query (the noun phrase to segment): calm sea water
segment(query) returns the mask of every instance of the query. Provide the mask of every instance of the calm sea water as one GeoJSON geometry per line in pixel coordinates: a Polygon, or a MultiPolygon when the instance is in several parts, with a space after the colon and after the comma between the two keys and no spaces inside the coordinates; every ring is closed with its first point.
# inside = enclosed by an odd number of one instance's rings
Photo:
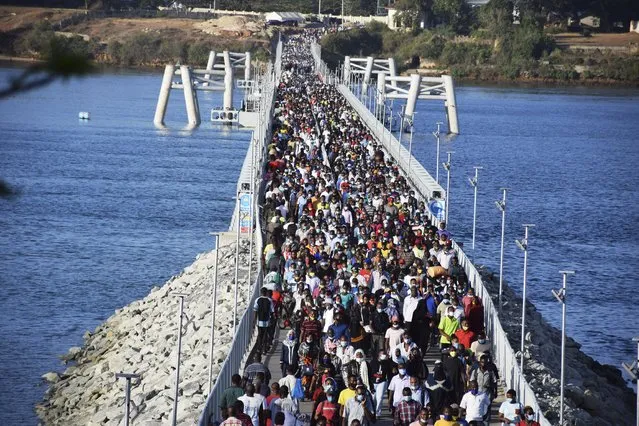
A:
{"type": "MultiPolygon", "coordinates": [[[[233,207],[232,196],[250,134],[243,132],[221,132],[206,123],[193,134],[178,130],[186,120],[183,99],[175,92],[169,106],[170,132],[156,131],[151,124],[161,76],[157,74],[105,74],[50,87],[0,102],[0,175],[21,190],[19,198],[0,201],[0,287],[5,295],[0,301],[0,402],[7,424],[36,424],[33,405],[43,397],[39,375],[62,367],[56,357],[82,342],[82,334],[107,318],[116,309],[142,296],[190,263],[197,253],[212,248],[208,232],[227,227],[233,207]],[[93,114],[91,122],[78,122],[76,113],[87,110],[93,114]]],[[[442,144],[442,151],[454,149],[451,226],[457,237],[469,245],[472,216],[472,190],[466,182],[473,165],[481,165],[476,259],[498,269],[500,217],[493,204],[502,185],[510,186],[507,225],[506,279],[520,288],[522,257],[512,241],[522,236],[521,222],[537,223],[530,236],[529,277],[532,299],[553,324],[559,324],[559,309],[548,289],[561,285],[558,269],[575,268],[579,273],[570,284],[569,331],[598,360],[615,364],[633,359],[634,349],[628,339],[637,333],[636,309],[639,297],[634,291],[633,266],[638,265],[639,181],[634,165],[639,161],[639,147],[632,141],[639,132],[639,92],[626,90],[570,89],[540,89],[459,87],[458,97],[462,135],[442,144]]],[[[429,170],[434,169],[435,142],[433,136],[426,136],[443,117],[441,105],[421,103],[414,149],[417,157],[429,170]]],[[[201,105],[220,104],[218,96],[200,97],[201,105]]],[[[0,68],[0,82],[15,71],[0,68]]]]}
{"type": "MultiPolygon", "coordinates": [[[[20,197],[0,200],[0,399],[5,425],[36,424],[33,405],[42,398],[44,389],[39,378],[45,372],[63,368],[57,358],[72,346],[81,344],[84,331],[93,329],[120,307],[147,294],[152,286],[159,285],[193,261],[197,253],[211,249],[213,241],[207,232],[227,230],[234,205],[233,194],[250,136],[246,131],[223,132],[207,123],[193,133],[181,131],[186,119],[183,95],[173,92],[167,115],[172,131],[158,131],[151,125],[162,74],[105,74],[55,85],[0,102],[0,176],[19,189],[20,197]],[[91,111],[92,119],[88,123],[77,120],[78,111],[91,111]]],[[[202,110],[221,104],[220,95],[205,95],[200,98],[202,110]]],[[[0,85],[16,70],[0,69],[0,85]]]]}

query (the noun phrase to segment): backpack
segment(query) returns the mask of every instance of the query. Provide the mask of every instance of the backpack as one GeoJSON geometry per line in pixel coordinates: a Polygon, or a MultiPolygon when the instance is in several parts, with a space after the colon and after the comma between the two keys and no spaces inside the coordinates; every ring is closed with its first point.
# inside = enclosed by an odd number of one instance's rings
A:
{"type": "Polygon", "coordinates": [[[296,379],[295,385],[292,391],[291,392],[291,397],[295,399],[303,399],[304,397],[304,390],[302,386],[301,378],[297,378],[299,379],[296,379]]]}

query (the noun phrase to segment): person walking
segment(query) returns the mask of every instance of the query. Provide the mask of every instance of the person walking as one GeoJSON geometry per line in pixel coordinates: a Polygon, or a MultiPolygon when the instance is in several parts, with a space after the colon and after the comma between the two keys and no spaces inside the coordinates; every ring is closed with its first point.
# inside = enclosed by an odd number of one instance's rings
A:
{"type": "Polygon", "coordinates": [[[469,391],[465,393],[461,400],[460,407],[466,410],[466,419],[469,423],[469,425],[483,426],[488,416],[488,412],[490,405],[490,401],[488,396],[485,392],[480,392],[477,381],[469,381],[469,391]]]}
{"type": "Polygon", "coordinates": [[[516,400],[516,393],[514,389],[509,389],[506,393],[506,400],[502,402],[499,408],[499,419],[501,422],[501,426],[516,425],[522,420],[522,404],[516,400]]]}
{"type": "Polygon", "coordinates": [[[409,426],[417,417],[422,407],[420,403],[414,399],[410,387],[405,387],[402,391],[402,399],[397,406],[394,415],[394,426],[409,426]]]}

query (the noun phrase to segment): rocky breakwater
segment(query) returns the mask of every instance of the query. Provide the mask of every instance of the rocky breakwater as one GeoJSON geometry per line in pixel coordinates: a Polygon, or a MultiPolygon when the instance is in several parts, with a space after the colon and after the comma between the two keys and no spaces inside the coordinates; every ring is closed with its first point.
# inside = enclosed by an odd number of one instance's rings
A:
{"type": "MultiPolygon", "coordinates": [[[[178,419],[179,424],[195,424],[203,408],[208,389],[209,363],[209,347],[211,327],[211,296],[215,270],[215,251],[199,254],[194,262],[179,275],[173,277],[162,286],[153,288],[148,296],[116,311],[110,318],[91,332],[85,332],[84,346],[73,348],[62,358],[71,365],[62,373],[50,372],[42,377],[50,383],[43,402],[37,405],[36,411],[44,425],[113,425],[124,424],[125,380],[116,381],[115,374],[121,372],[140,374],[142,380],[131,389],[131,424],[144,425],[166,424],[171,418],[174,398],[179,308],[179,298],[171,293],[186,293],[184,312],[188,316],[182,341],[178,419]]],[[[215,378],[228,354],[233,335],[234,292],[226,289],[233,286],[235,269],[235,242],[219,248],[218,297],[213,357],[213,372],[215,378]]],[[[248,241],[242,241],[240,247],[240,292],[238,304],[240,318],[246,308],[249,293],[246,281],[249,252],[248,241]]]]}
{"type": "MultiPolygon", "coordinates": [[[[581,351],[581,345],[568,336],[566,340],[565,407],[565,421],[571,425],[590,425],[607,426],[632,424],[636,410],[636,395],[627,385],[618,368],[610,365],[603,365],[581,351]]],[[[532,303],[528,300],[526,309],[525,362],[524,372],[526,379],[535,393],[539,404],[546,418],[553,424],[559,424],[561,355],[561,331],[548,324],[532,303]]],[[[522,299],[505,284],[503,297],[504,305],[499,317],[510,343],[513,348],[519,348],[521,343],[521,317],[522,299]]],[[[479,267],[484,284],[492,296],[495,306],[498,306],[498,297],[499,283],[490,270],[479,267]]]]}

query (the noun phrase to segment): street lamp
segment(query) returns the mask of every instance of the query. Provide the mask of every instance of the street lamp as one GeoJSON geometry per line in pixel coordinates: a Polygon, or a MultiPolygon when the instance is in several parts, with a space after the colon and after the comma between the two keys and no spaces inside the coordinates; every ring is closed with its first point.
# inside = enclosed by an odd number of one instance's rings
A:
{"type": "Polygon", "coordinates": [[[215,237],[215,268],[213,286],[211,304],[212,317],[211,322],[211,328],[209,354],[209,394],[212,392],[213,379],[213,360],[212,362],[214,345],[215,327],[216,317],[217,295],[218,273],[219,247],[219,234],[215,233],[209,233],[215,237]]]}
{"type": "Polygon", "coordinates": [[[521,366],[520,368],[522,377],[523,377],[524,354],[525,332],[525,324],[526,302],[526,294],[527,272],[528,243],[528,232],[530,227],[534,227],[534,224],[523,224],[525,230],[525,234],[524,239],[520,240],[514,240],[519,248],[524,251],[523,287],[522,314],[521,347],[520,345],[521,366]]]}
{"type": "Polygon", "coordinates": [[[115,374],[116,381],[121,378],[126,378],[125,401],[125,426],[129,426],[130,418],[130,402],[131,384],[131,380],[135,379],[137,385],[140,381],[140,374],[126,373],[121,372],[115,374]]]}
{"type": "Polygon", "coordinates": [[[406,119],[409,121],[410,129],[409,149],[408,164],[408,168],[407,173],[411,173],[410,172],[412,157],[412,147],[414,128],[414,117],[416,113],[414,111],[410,119],[406,119]]]}
{"type": "Polygon", "coordinates": [[[447,162],[441,164],[447,172],[447,184],[446,189],[445,212],[445,221],[448,226],[449,205],[450,193],[450,183],[451,167],[452,163],[451,160],[451,156],[455,151],[447,151],[447,162]]]}
{"type": "Polygon", "coordinates": [[[400,128],[398,134],[399,135],[398,142],[397,160],[399,165],[401,162],[401,142],[403,134],[404,127],[405,111],[406,105],[402,103],[401,110],[401,114],[399,114],[400,120],[400,128]]]}
{"type": "Polygon", "coordinates": [[[474,257],[475,244],[476,230],[476,223],[477,205],[478,183],[478,176],[479,170],[484,169],[480,166],[474,166],[475,172],[475,176],[472,178],[468,178],[470,184],[474,189],[474,196],[473,219],[472,241],[473,259],[474,257]]]}
{"type": "Polygon", "coordinates": [[[440,122],[437,122],[437,131],[432,133],[435,137],[437,141],[436,160],[436,181],[439,185],[439,175],[440,153],[440,126],[444,123],[440,122]]]}
{"type": "Polygon", "coordinates": [[[552,290],[553,294],[562,305],[562,330],[561,353],[561,367],[560,390],[560,425],[564,424],[563,420],[564,416],[564,393],[565,361],[565,350],[566,328],[566,291],[567,275],[575,275],[575,271],[563,270],[565,271],[559,271],[563,276],[563,285],[562,289],[558,291],[552,290]]]}
{"type": "Polygon", "coordinates": [[[501,310],[502,304],[503,280],[503,272],[504,250],[505,225],[506,203],[506,195],[508,188],[500,188],[503,192],[502,196],[502,200],[495,202],[496,207],[501,211],[502,215],[501,240],[500,262],[499,277],[499,307],[501,310]]]}
{"type": "MultiPolygon", "coordinates": [[[[179,308],[178,333],[178,344],[176,360],[176,367],[175,390],[173,407],[172,422],[172,426],[177,426],[177,415],[179,392],[180,374],[181,352],[183,329],[184,305],[184,298],[189,295],[185,293],[173,293],[172,295],[176,296],[180,298],[179,308]]],[[[188,326],[188,316],[187,318],[187,328],[188,326]]]]}

